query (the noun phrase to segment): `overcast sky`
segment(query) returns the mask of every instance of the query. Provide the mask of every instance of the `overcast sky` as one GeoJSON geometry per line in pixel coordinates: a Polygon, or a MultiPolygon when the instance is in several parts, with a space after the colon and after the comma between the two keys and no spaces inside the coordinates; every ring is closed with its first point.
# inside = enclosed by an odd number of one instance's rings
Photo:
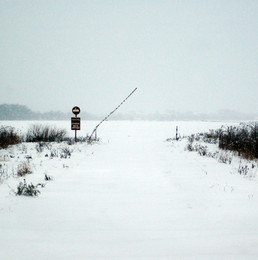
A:
{"type": "Polygon", "coordinates": [[[214,112],[223,109],[229,109],[247,113],[258,112],[257,61],[257,33],[258,1],[242,0],[205,0],[201,1],[157,0],[104,0],[100,1],[74,0],[69,1],[61,0],[0,0],[0,91],[0,103],[19,104],[26,105],[33,110],[43,112],[53,110],[70,111],[73,106],[80,106],[84,112],[106,114],[118,105],[134,88],[138,88],[137,92],[121,107],[120,114],[132,111],[146,113],[174,111],[214,112]]]}

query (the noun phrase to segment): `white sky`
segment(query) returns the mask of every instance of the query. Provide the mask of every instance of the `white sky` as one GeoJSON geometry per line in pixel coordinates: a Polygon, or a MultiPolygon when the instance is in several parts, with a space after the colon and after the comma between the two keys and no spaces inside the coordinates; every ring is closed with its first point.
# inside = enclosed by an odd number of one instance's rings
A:
{"type": "Polygon", "coordinates": [[[181,111],[212,112],[222,109],[229,109],[247,113],[258,112],[257,99],[258,95],[257,80],[257,21],[258,1],[254,0],[175,1],[107,0],[98,1],[18,0],[6,1],[0,0],[0,91],[0,103],[23,104],[34,110],[43,112],[53,110],[71,111],[72,106],[80,106],[83,111],[93,113],[107,113],[114,108],[137,86],[138,90],[127,103],[121,107],[120,114],[132,111],[150,113],[157,111],[161,113],[171,110],[181,111]]]}

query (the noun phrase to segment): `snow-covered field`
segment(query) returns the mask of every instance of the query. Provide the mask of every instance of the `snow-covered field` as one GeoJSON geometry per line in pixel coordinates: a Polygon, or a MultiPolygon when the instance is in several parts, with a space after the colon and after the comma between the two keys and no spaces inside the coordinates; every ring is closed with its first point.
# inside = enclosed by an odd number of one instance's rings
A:
{"type": "MultiPolygon", "coordinates": [[[[239,159],[235,159],[232,164],[219,163],[216,159],[200,156],[195,152],[186,151],[186,139],[177,142],[166,139],[175,137],[175,130],[178,125],[180,136],[216,129],[226,123],[216,122],[147,122],[109,121],[100,126],[98,134],[102,141],[94,145],[78,144],[71,146],[67,144],[52,144],[38,152],[35,144],[22,144],[0,151],[1,176],[0,183],[0,259],[117,259],[258,259],[258,191],[257,166],[252,170],[252,174],[244,176],[237,172],[239,159]],[[36,197],[15,196],[17,185],[25,178],[30,183],[45,183],[45,188],[39,188],[41,193],[36,197]],[[16,177],[17,167],[24,162],[29,164],[33,173],[22,177],[16,177]],[[66,147],[72,152],[70,158],[59,158],[66,147]],[[45,174],[52,177],[53,181],[44,181],[45,174]]],[[[36,122],[11,121],[0,123],[0,125],[13,125],[22,132],[36,122]]],[[[79,135],[84,136],[92,131],[97,122],[84,122],[79,135]]],[[[66,128],[73,135],[68,122],[40,122],[66,128]]]]}

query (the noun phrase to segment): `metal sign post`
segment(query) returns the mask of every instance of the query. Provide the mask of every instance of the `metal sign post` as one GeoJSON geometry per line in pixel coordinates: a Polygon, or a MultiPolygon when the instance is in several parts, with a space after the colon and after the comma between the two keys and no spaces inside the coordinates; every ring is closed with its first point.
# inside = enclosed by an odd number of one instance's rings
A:
{"type": "Polygon", "coordinates": [[[71,130],[75,130],[75,142],[77,142],[77,130],[80,130],[80,122],[81,122],[79,117],[76,116],[80,113],[80,108],[76,106],[74,107],[73,107],[72,111],[75,115],[75,117],[72,117],[71,120],[71,130]]]}

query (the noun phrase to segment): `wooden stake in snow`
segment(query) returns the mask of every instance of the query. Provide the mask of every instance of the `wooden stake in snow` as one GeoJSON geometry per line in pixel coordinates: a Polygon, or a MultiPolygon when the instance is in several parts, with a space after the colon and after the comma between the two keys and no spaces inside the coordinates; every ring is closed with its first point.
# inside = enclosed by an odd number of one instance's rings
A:
{"type": "Polygon", "coordinates": [[[103,119],[94,129],[89,139],[91,140],[93,135],[94,135],[95,132],[95,139],[97,139],[97,128],[105,121],[118,109],[119,109],[122,104],[126,102],[126,100],[138,89],[136,88],[121,102],[122,103],[118,106],[103,119]]]}
{"type": "Polygon", "coordinates": [[[176,140],[178,141],[179,140],[178,131],[178,126],[176,126],[176,140]]]}

